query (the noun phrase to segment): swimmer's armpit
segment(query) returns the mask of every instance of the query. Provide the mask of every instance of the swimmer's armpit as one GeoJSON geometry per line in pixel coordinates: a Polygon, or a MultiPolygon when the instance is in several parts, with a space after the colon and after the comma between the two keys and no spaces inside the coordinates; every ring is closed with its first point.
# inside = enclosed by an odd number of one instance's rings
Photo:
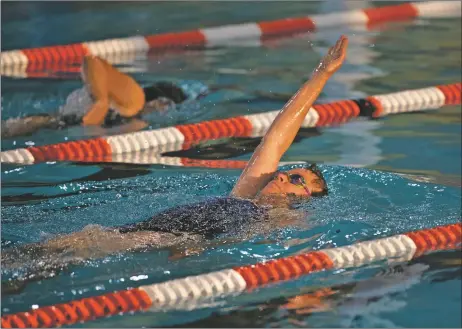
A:
{"type": "Polygon", "coordinates": [[[282,156],[292,143],[304,120],[309,110],[321,92],[328,80],[342,65],[346,55],[348,40],[345,36],[342,36],[323,58],[314,72],[312,76],[286,104],[277,116],[248,163],[231,193],[233,196],[245,198],[253,198],[269,181],[277,169],[280,160],[282,156]]]}

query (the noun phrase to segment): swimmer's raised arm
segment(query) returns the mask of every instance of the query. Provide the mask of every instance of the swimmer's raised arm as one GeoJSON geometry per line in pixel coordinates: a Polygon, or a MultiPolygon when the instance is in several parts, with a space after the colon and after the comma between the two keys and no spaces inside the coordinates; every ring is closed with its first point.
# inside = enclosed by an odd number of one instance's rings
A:
{"type": "Polygon", "coordinates": [[[319,65],[312,76],[286,104],[275,119],[251,158],[231,193],[232,196],[247,198],[254,198],[258,193],[270,180],[277,169],[280,160],[282,156],[292,143],[303,121],[309,110],[318,97],[329,78],[341,67],[345,58],[348,41],[347,37],[341,36],[335,45],[329,49],[328,53],[323,57],[319,65]]]}
{"type": "Polygon", "coordinates": [[[104,121],[110,106],[124,117],[131,117],[136,115],[143,109],[145,102],[145,96],[143,90],[133,78],[119,71],[105,60],[96,56],[85,56],[82,68],[82,76],[88,90],[94,99],[94,104],[87,114],[83,118],[83,125],[101,125],[104,121]]]}

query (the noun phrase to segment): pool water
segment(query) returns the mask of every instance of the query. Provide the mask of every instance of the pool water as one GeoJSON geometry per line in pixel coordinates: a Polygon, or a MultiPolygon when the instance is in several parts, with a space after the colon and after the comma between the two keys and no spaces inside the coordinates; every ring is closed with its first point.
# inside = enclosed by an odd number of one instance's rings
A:
{"type": "MultiPolygon", "coordinates": [[[[398,115],[372,121],[357,121],[342,126],[301,133],[281,161],[320,163],[330,188],[330,195],[301,206],[309,213],[303,223],[277,223],[270,232],[257,231],[238,242],[220,243],[195,256],[174,258],[176,251],[155,251],[114,255],[69,268],[51,279],[30,282],[17,294],[2,294],[2,314],[24,311],[36,305],[49,305],[121,289],[292,255],[302,251],[346,245],[356,242],[459,221],[461,214],[461,106],[450,106],[437,111],[398,115]]],[[[224,88],[202,100],[200,109],[187,112],[175,112],[149,117],[149,126],[153,128],[280,109],[285,100],[254,95],[256,91],[268,91],[291,95],[309,75],[324,51],[343,32],[351,37],[348,61],[327,85],[319,101],[331,101],[457,82],[461,79],[461,19],[433,19],[391,24],[372,31],[341,28],[318,33],[274,40],[257,47],[250,44],[177,54],[149,54],[119,66],[143,84],[161,80],[193,79],[224,88]]],[[[429,259],[418,259],[397,269],[383,263],[344,271],[326,272],[263,288],[196,311],[132,314],[75,325],[85,327],[193,326],[288,327],[304,326],[327,327],[462,327],[461,306],[460,252],[450,251],[429,259]],[[322,287],[345,286],[352,284],[362,293],[340,293],[324,299],[330,308],[302,315],[285,307],[290,297],[306,294],[322,287]]],[[[230,192],[240,173],[237,169],[194,168],[137,164],[52,162],[25,166],[2,164],[2,248],[38,241],[60,234],[78,231],[90,224],[110,226],[143,220],[168,207],[203,200],[211,196],[224,196],[230,192]]],[[[364,1],[346,2],[333,0],[324,2],[260,3],[181,3],[182,11],[177,3],[84,3],[2,3],[2,50],[51,45],[263,20],[382,5],[388,3],[364,1]]],[[[27,114],[52,112],[62,105],[69,93],[82,85],[77,74],[62,69],[39,78],[22,79],[2,76],[2,120],[27,114]]],[[[229,139],[197,145],[192,151],[176,152],[175,156],[186,156],[202,159],[248,160],[259,140],[229,139]]],[[[30,136],[2,141],[2,150],[54,143],[100,135],[122,133],[123,126],[107,129],[84,129],[77,127],[60,131],[42,131],[30,136]]],[[[22,271],[2,269],[2,282],[22,271]]]]}

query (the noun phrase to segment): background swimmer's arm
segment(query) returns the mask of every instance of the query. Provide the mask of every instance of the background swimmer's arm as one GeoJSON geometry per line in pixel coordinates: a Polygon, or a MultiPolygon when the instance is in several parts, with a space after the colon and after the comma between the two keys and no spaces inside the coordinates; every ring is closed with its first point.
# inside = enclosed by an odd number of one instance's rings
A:
{"type": "Polygon", "coordinates": [[[107,114],[109,109],[109,105],[108,101],[103,99],[104,100],[99,100],[93,104],[93,105],[90,111],[83,117],[82,122],[83,125],[102,125],[107,114]]]}
{"type": "Polygon", "coordinates": [[[82,68],[82,75],[87,88],[95,100],[94,104],[90,110],[83,118],[83,125],[101,125],[104,121],[109,109],[109,103],[108,76],[107,67],[101,59],[95,56],[85,56],[82,68]]]}
{"type": "Polygon", "coordinates": [[[272,177],[277,167],[282,156],[292,143],[306,115],[313,104],[316,100],[328,80],[341,66],[345,58],[348,40],[345,36],[342,36],[323,58],[312,76],[286,104],[275,119],[268,131],[255,151],[232,191],[231,195],[244,198],[253,198],[265,186],[272,177]]]}
{"type": "Polygon", "coordinates": [[[95,102],[89,112],[83,117],[83,125],[101,125],[104,121],[109,109],[109,106],[118,111],[121,116],[126,117],[132,117],[138,114],[142,110],[145,103],[145,95],[143,90],[133,78],[119,71],[104,59],[94,56],[85,56],[82,73],[87,87],[94,98],[95,102]]]}

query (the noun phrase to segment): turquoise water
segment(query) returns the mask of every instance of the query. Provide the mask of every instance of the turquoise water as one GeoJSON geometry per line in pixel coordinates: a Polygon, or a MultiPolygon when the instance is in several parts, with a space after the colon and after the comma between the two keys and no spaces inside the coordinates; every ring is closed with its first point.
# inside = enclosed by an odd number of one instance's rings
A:
{"type": "MultiPolygon", "coordinates": [[[[270,233],[257,231],[240,242],[217,245],[198,255],[174,260],[166,250],[111,256],[70,268],[54,278],[28,284],[19,294],[2,294],[2,314],[23,311],[35,305],[47,305],[121,289],[292,255],[303,250],[320,249],[459,221],[461,210],[461,106],[451,106],[438,111],[394,116],[375,121],[361,121],[313,133],[303,132],[281,160],[315,162],[322,165],[331,192],[329,196],[302,206],[309,213],[302,223],[276,223],[270,233]]],[[[279,109],[285,101],[255,96],[254,90],[292,94],[309,74],[326,48],[342,32],[351,36],[349,60],[326,87],[320,101],[359,97],[460,81],[461,24],[459,18],[394,24],[372,31],[342,30],[275,40],[260,47],[242,46],[170,55],[153,54],[119,65],[143,83],[166,79],[196,79],[215,86],[238,86],[238,90],[227,87],[203,100],[200,111],[167,114],[148,118],[152,128],[279,109]]],[[[151,326],[264,326],[289,327],[306,325],[320,327],[461,327],[461,303],[460,256],[455,252],[441,253],[440,262],[421,259],[387,276],[388,286],[372,277],[389,266],[378,264],[334,273],[327,272],[258,290],[199,311],[135,314],[94,321],[79,326],[128,327],[151,326]],[[340,293],[335,299],[326,299],[331,309],[311,315],[297,315],[282,308],[287,298],[321,287],[337,286],[354,282],[367,282],[375,289],[365,288],[368,298],[340,293]],[[373,291],[383,285],[383,291],[373,291]]],[[[143,220],[163,209],[229,193],[241,171],[228,169],[170,167],[157,165],[115,164],[44,163],[30,166],[2,165],[2,248],[39,241],[53,235],[74,232],[89,224],[116,225],[143,220]]],[[[181,3],[182,11],[173,3],[71,3],[48,6],[38,3],[2,3],[2,50],[126,36],[328,12],[343,9],[340,1],[259,4],[229,3],[181,3]]],[[[2,76],[2,119],[33,113],[51,112],[62,104],[69,92],[81,86],[77,76],[61,70],[41,79],[19,79],[2,76]]],[[[84,130],[78,127],[63,131],[45,131],[16,140],[2,140],[2,151],[32,144],[41,145],[103,134],[119,134],[122,128],[84,130]]],[[[232,139],[196,146],[194,158],[248,160],[258,141],[232,139]]],[[[355,1],[348,6],[362,7],[382,5],[386,2],[355,1]]],[[[14,271],[2,270],[2,280],[15,275],[14,271]]]]}

